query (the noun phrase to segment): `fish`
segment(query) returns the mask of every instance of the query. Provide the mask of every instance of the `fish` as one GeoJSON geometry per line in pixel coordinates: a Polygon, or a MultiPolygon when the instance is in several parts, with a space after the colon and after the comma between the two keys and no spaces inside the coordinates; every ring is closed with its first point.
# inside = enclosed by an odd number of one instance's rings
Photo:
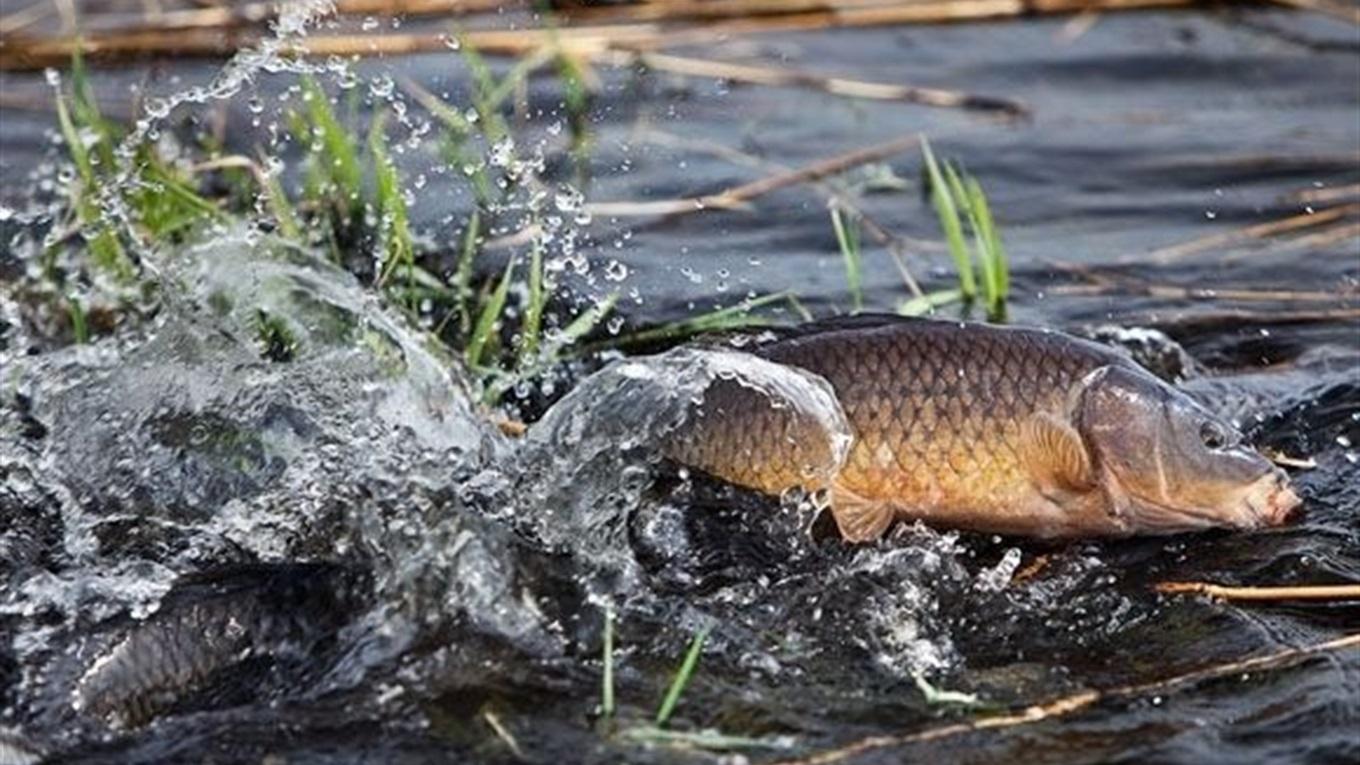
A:
{"type": "Polygon", "coordinates": [[[805,370],[828,381],[845,413],[854,440],[838,470],[818,472],[810,467],[825,464],[827,439],[807,417],[734,380],[715,380],[685,423],[661,447],[667,459],[728,483],[775,496],[796,489],[824,500],[844,540],[862,543],[880,538],[896,520],[981,532],[1050,539],[1166,535],[1212,528],[1253,529],[1282,525],[1295,517],[1301,504],[1285,473],[1252,448],[1237,428],[1112,348],[1050,329],[861,315],[743,348],[760,358],[805,370]]]}
{"type": "Polygon", "coordinates": [[[108,644],[91,662],[72,690],[71,707],[77,712],[101,719],[117,730],[144,726],[162,713],[192,702],[195,695],[224,694],[236,681],[259,695],[266,691],[249,666],[252,662],[271,663],[274,674],[288,677],[282,666],[295,657],[319,658],[338,631],[362,611],[371,589],[371,576],[367,570],[326,563],[240,564],[181,577],[163,598],[154,614],[145,620],[119,625],[101,641],[108,644]]]}

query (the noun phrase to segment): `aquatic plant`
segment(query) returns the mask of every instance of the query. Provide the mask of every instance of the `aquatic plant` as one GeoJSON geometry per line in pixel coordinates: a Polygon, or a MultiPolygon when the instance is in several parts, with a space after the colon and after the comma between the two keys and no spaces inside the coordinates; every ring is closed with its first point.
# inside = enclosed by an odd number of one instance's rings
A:
{"type": "MultiPolygon", "coordinates": [[[[451,40],[471,76],[470,108],[456,106],[410,82],[402,87],[442,128],[433,139],[449,166],[460,171],[473,200],[450,271],[437,245],[413,232],[408,208],[410,192],[389,144],[388,116],[405,112],[378,100],[368,122],[367,139],[356,139],[359,101],[354,88],[329,89],[317,74],[302,74],[284,117],[283,141],[301,148],[300,184],[286,188],[280,162],[261,148],[256,158],[214,155],[202,163],[164,161],[155,142],[142,140],[133,163],[118,154],[128,133],[100,115],[79,57],[72,63],[72,96],[58,104],[58,116],[75,169],[70,201],[92,264],[133,287],[142,276],[146,246],[185,240],[205,221],[226,225],[245,219],[288,240],[323,249],[335,263],[351,271],[468,364],[490,405],[564,365],[603,351],[671,344],[695,336],[770,324],[781,307],[802,318],[811,318],[792,294],[753,295],[657,326],[634,327],[614,314],[620,297],[616,291],[583,299],[558,282],[560,270],[546,246],[553,231],[528,198],[542,198],[541,158],[520,160],[507,110],[520,105],[529,75],[544,68],[559,78],[577,180],[588,182],[590,84],[594,79],[586,61],[559,45],[548,45],[496,74],[468,39],[451,40]],[[494,257],[487,250],[491,231],[523,233],[513,245],[498,240],[494,257]],[[126,219],[110,216],[101,203],[108,194],[120,196],[116,209],[127,209],[126,219]],[[131,182],[110,175],[131,166],[138,176],[131,182]],[[207,182],[214,173],[224,182],[207,182]]],[[[858,221],[837,211],[835,219],[857,310],[864,306],[858,221]]],[[[86,305],[58,283],[75,340],[89,338],[86,305]]],[[[267,357],[287,357],[288,342],[262,320],[260,341],[267,357]]],[[[55,283],[62,270],[50,268],[55,283]]]]}
{"type": "Polygon", "coordinates": [[[669,720],[693,674],[710,629],[706,626],[699,629],[691,640],[683,660],[672,681],[655,717],[655,722],[658,727],[664,727],[669,720]]]}
{"type": "Polygon", "coordinates": [[[699,658],[710,631],[710,626],[701,627],[693,636],[651,723],[627,725],[621,728],[612,728],[616,713],[614,680],[615,616],[612,607],[606,607],[604,611],[600,719],[611,723],[608,734],[619,739],[644,744],[702,749],[714,751],[765,750],[789,749],[790,741],[785,738],[759,738],[730,734],[715,730],[676,730],[666,727],[695,672],[699,658]]]}
{"type": "MultiPolygon", "coordinates": [[[[929,314],[946,305],[963,302],[966,309],[979,299],[990,321],[1004,321],[1009,288],[1009,274],[1006,256],[990,206],[979,182],[953,162],[938,162],[926,140],[920,142],[923,159],[923,184],[938,221],[954,265],[957,287],[922,292],[899,258],[898,265],[908,286],[915,294],[898,305],[898,314],[913,316],[929,314]]],[[[833,196],[830,206],[831,223],[845,268],[846,288],[850,298],[850,313],[858,313],[865,310],[861,213],[843,200],[833,196]]],[[[879,240],[887,239],[880,228],[879,240]]]]}
{"type": "Polygon", "coordinates": [[[606,719],[612,718],[615,712],[614,661],[614,615],[612,607],[606,607],[604,614],[602,660],[603,667],[601,689],[601,701],[600,708],[602,717],[606,719]]]}
{"type": "MultiPolygon", "coordinates": [[[[937,162],[928,142],[923,137],[921,147],[928,183],[928,192],[955,265],[959,284],[958,293],[962,300],[970,302],[980,297],[988,319],[994,321],[1004,320],[1009,287],[1009,273],[1005,252],[985,195],[979,182],[954,162],[937,162]],[[971,237],[971,245],[965,237],[965,225],[971,237]],[[980,283],[976,273],[978,269],[981,273],[980,283]]],[[[924,303],[914,302],[910,307],[915,308],[924,303]]]]}
{"type": "Polygon", "coordinates": [[[847,285],[851,295],[853,312],[862,311],[864,306],[862,280],[862,260],[860,244],[860,235],[858,221],[853,219],[847,222],[846,216],[840,208],[833,206],[831,210],[831,219],[838,243],[845,265],[847,285]]]}

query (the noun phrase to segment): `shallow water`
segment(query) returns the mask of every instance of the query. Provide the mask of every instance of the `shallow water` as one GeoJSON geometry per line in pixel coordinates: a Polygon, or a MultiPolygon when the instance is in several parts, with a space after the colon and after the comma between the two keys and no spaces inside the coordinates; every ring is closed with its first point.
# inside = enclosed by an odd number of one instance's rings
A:
{"type": "MultiPolygon", "coordinates": [[[[1360,325],[1354,315],[1360,254],[1356,237],[1227,243],[1161,266],[1123,257],[1305,210],[1289,193],[1360,182],[1360,71],[1352,29],[1280,11],[1110,15],[1069,41],[1062,20],[766,36],[712,45],[705,56],[753,55],[865,79],[959,88],[1024,100],[1034,116],[1018,123],[952,110],[855,102],[805,92],[603,74],[588,202],[673,198],[718,190],[763,175],[698,150],[656,145],[638,125],[794,166],[918,130],[980,177],[1001,220],[1017,278],[1014,320],[1081,331],[1102,325],[1163,329],[1195,362],[1158,340],[1139,357],[1240,421],[1255,442],[1318,464],[1295,473],[1308,515],[1290,529],[1058,546],[908,527],[873,548],[843,547],[796,497],[781,504],[676,474],[654,451],[712,375],[731,374],[824,421],[833,442],[839,421],[816,382],[725,350],[621,362],[576,388],[520,443],[501,437],[472,402],[461,374],[343,273],[304,253],[232,233],[165,261],[187,297],[148,322],[88,346],[32,355],[18,326],[4,334],[0,467],[0,762],[189,759],[323,761],[715,761],[718,753],[632,742],[597,719],[605,607],[615,610],[620,729],[649,720],[695,630],[711,628],[698,671],[678,708],[675,726],[746,737],[751,761],[792,757],[869,736],[925,729],[969,712],[925,703],[914,675],[1003,707],[1151,680],[1355,631],[1360,607],[1344,604],[1233,606],[1153,594],[1150,584],[1169,579],[1275,584],[1360,581],[1360,325]],[[284,363],[263,360],[252,339],[250,306],[264,306],[302,330],[297,356],[284,363]],[[1343,293],[1330,303],[1158,294],[1146,286],[1343,293]],[[1074,294],[1071,265],[1100,268],[1117,295],[1074,294]],[[1011,576],[1044,554],[1047,567],[1018,582],[1011,576]]],[[[864,753],[856,763],[942,757],[960,761],[1350,761],[1360,756],[1360,656],[1353,652],[1102,704],[1064,719],[864,753]]],[[[591,222],[579,232],[593,269],[579,287],[603,292],[608,260],[624,262],[641,301],[623,303],[632,321],[657,321],[754,293],[791,287],[817,313],[848,306],[840,258],[820,193],[794,187],[758,200],[753,211],[591,222]]],[[[917,159],[910,153],[887,160],[908,190],[862,195],[862,208],[904,238],[935,239],[935,225],[915,186],[917,159]]],[[[49,157],[46,114],[20,120],[7,108],[0,146],[6,205],[23,206],[19,183],[49,157]]],[[[432,169],[413,218],[452,252],[468,198],[432,169]]],[[[365,63],[364,71],[409,73],[435,89],[463,87],[443,56],[365,63]]],[[[880,248],[866,258],[869,305],[889,310],[907,294],[880,248]]],[[[948,286],[947,256],[935,247],[910,245],[908,263],[928,285],[948,286]]],[[[3,75],[4,92],[46,94],[43,79],[3,75]]],[[[530,102],[556,109],[556,86],[539,82],[530,102]]],[[[141,78],[124,71],[103,82],[101,95],[141,78]]],[[[216,70],[194,64],[175,74],[193,82],[216,70]]],[[[412,178],[429,158],[414,151],[402,159],[412,178]]],[[[243,120],[250,110],[237,97],[224,103],[243,120]]],[[[16,252],[3,252],[0,273],[12,273],[16,252]]],[[[265,94],[292,80],[261,78],[265,94]]]]}

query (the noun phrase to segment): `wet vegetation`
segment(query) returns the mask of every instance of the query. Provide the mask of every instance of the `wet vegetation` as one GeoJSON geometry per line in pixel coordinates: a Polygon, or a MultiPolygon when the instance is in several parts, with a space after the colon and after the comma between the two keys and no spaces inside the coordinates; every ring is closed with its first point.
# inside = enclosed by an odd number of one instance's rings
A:
{"type": "MultiPolygon", "coordinates": [[[[0,763],[194,758],[531,762],[894,762],[904,758],[1022,759],[1040,747],[1055,761],[1345,758],[1352,755],[1360,503],[1353,480],[1360,429],[1357,162],[1350,141],[1356,48],[1316,30],[1357,22],[1351,9],[1309,0],[1314,15],[1262,9],[1123,15],[1130,2],[1046,3],[1025,12],[1077,14],[978,27],[910,26],[1001,13],[966,3],[671,3],[336,3],[164,3],[130,12],[115,3],[43,3],[0,12],[0,69],[38,97],[2,105],[43,137],[28,176],[0,167],[19,194],[0,201],[0,763]],[[1295,478],[1310,507],[1305,523],[1281,531],[1055,545],[903,525],[878,545],[844,546],[812,496],[752,496],[657,459],[658,447],[715,380],[734,380],[816,420],[832,442],[846,425],[812,375],[755,363],[741,348],[806,322],[884,313],[1049,325],[1112,343],[1235,422],[1295,478]],[[1129,62],[1207,77],[1180,107],[1209,123],[1193,104],[1279,44],[1319,68],[1305,113],[1237,150],[1212,136],[1184,140],[1181,116],[1108,107],[1097,92],[1129,62]],[[1014,81],[988,50],[1019,27],[1037,55],[1014,81]],[[126,86],[116,68],[149,53],[185,77],[126,86]],[[1091,69],[1077,40],[1112,28],[1104,42],[1136,48],[1091,69]],[[1047,102],[1046,82],[1081,93],[1079,102],[1047,102]],[[1149,135],[1196,149],[1166,158],[1149,135]],[[1067,122],[1100,126],[1064,145],[1067,122]],[[1102,241],[1099,226],[1135,232],[1102,241]]],[[[1290,53],[1263,70],[1314,75],[1290,53]]]]}

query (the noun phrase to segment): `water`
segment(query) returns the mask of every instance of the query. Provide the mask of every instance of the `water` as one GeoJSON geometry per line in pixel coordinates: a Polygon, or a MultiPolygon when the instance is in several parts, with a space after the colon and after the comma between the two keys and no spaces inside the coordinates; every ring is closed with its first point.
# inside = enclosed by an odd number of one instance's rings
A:
{"type": "MultiPolygon", "coordinates": [[[[154,262],[183,299],[88,346],[49,350],[19,301],[4,300],[0,361],[0,762],[224,759],[428,761],[714,762],[720,753],[634,744],[598,717],[605,609],[616,612],[618,728],[649,721],[692,634],[712,630],[674,725],[752,738],[751,762],[793,756],[871,736],[923,729],[969,712],[926,704],[915,677],[1004,706],[1148,680],[1355,631],[1360,608],[1343,604],[1233,606],[1154,594],[1151,583],[1172,579],[1275,584],[1360,581],[1360,328],[1353,318],[1280,318],[1335,305],[1352,309],[1360,266],[1355,240],[1223,245],[1161,267],[1136,260],[1099,272],[1127,294],[1082,294],[1063,267],[1101,268],[1166,244],[1304,212],[1289,193],[1360,182],[1356,50],[1338,27],[1297,15],[1249,10],[1242,19],[1209,14],[1110,15],[1073,41],[1058,21],[780,35],[726,43],[706,55],[767,54],[869,80],[958,87],[1023,99],[1035,112],[1029,123],[783,90],[635,79],[607,71],[594,111],[593,181],[580,185],[563,162],[544,166],[554,192],[511,199],[523,214],[558,213],[549,254],[584,295],[636,288],[620,305],[631,321],[657,321],[787,287],[820,314],[849,303],[823,199],[802,187],[761,198],[753,212],[713,212],[665,219],[582,216],[585,203],[682,197],[741,183],[763,173],[638,129],[639,124],[790,166],[920,129],[984,181],[1014,258],[1017,321],[1097,333],[1242,423],[1256,443],[1317,464],[1294,474],[1308,515],[1289,529],[1057,546],[907,527],[879,546],[851,549],[831,538],[806,497],[757,498],[675,472],[654,450],[716,376],[734,376],[821,422],[829,444],[841,443],[843,422],[819,381],[724,349],[681,349],[653,359],[621,360],[573,387],[521,441],[491,428],[461,371],[345,274],[309,253],[236,228],[154,262]],[[1346,293],[1334,303],[1160,295],[1146,285],[1346,293]],[[287,322],[296,344],[285,361],[265,358],[257,341],[258,308],[287,322]],[[1261,24],[1341,45],[1315,52],[1261,24]],[[1012,583],[1042,555],[1044,569],[1012,583]]],[[[1360,757],[1360,660],[1354,652],[1101,705],[1069,719],[872,752],[856,762],[948,757],[962,761],[1345,761],[1360,757]]],[[[414,148],[400,156],[407,178],[428,177],[411,212],[418,230],[453,253],[469,199],[459,180],[414,148]]],[[[914,156],[887,160],[909,190],[863,194],[861,207],[904,238],[934,239],[936,225],[914,191],[914,156]]],[[[0,172],[16,187],[49,171],[48,116],[12,120],[7,109],[0,172]]],[[[401,73],[458,94],[467,88],[440,55],[362,64],[365,97],[384,102],[401,73]]],[[[906,295],[890,259],[873,249],[866,260],[867,302],[888,309],[906,295]]],[[[533,81],[530,97],[550,157],[561,129],[556,84],[533,81]]],[[[246,82],[264,104],[262,134],[294,75],[277,71],[246,82]]],[[[907,263],[928,286],[949,285],[943,252],[912,246],[907,263]]],[[[184,65],[178,83],[150,83],[163,96],[214,80],[215,66],[184,65]]],[[[535,138],[493,151],[500,164],[536,160],[535,138]]],[[[256,112],[245,91],[217,101],[242,125],[256,112]]],[[[46,93],[43,79],[4,74],[4,91],[46,93]]],[[[0,274],[12,279],[27,266],[18,250],[0,253],[0,274]]],[[[124,72],[101,80],[101,96],[138,80],[124,72]]],[[[35,201],[23,193],[3,201],[22,220],[35,201]]]]}

